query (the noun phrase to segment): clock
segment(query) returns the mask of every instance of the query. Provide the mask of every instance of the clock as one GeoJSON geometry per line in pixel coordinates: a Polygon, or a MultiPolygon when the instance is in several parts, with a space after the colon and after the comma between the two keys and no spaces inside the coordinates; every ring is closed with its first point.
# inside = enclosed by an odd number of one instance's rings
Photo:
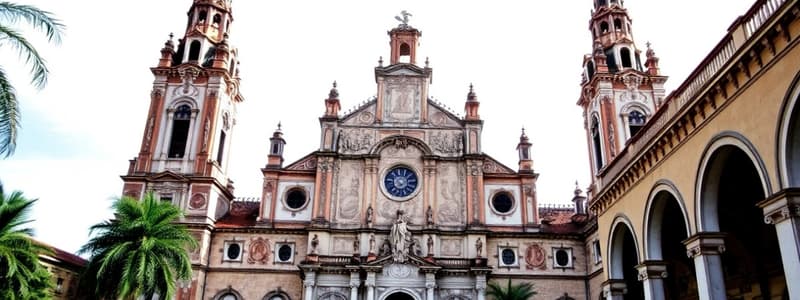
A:
{"type": "Polygon", "coordinates": [[[394,197],[399,198],[404,198],[400,200],[406,200],[415,193],[419,184],[417,174],[410,168],[403,166],[395,166],[386,173],[383,180],[383,185],[385,192],[394,197]]]}

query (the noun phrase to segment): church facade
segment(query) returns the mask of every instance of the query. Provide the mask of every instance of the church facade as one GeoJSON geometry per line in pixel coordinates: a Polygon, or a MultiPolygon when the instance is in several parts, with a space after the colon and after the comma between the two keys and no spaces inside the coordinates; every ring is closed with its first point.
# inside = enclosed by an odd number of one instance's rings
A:
{"type": "Polygon", "coordinates": [[[190,253],[194,272],[190,281],[180,282],[177,299],[351,299],[376,300],[486,299],[487,282],[533,282],[540,299],[723,299],[727,296],[749,299],[766,291],[800,298],[786,283],[799,280],[797,203],[793,196],[794,98],[775,97],[773,105],[762,106],[748,95],[778,94],[775,84],[789,92],[796,68],[797,1],[758,1],[693,76],[676,91],[667,95],[655,52],[648,46],[644,58],[632,40],[631,20],[621,2],[596,0],[590,23],[593,39],[592,53],[584,57],[584,78],[578,104],[583,107],[594,177],[586,198],[577,187],[570,209],[539,206],[536,194],[537,179],[528,138],[523,130],[517,148],[518,166],[507,167],[482,151],[483,120],[477,95],[470,85],[462,117],[428,97],[433,69],[417,59],[420,31],[409,24],[407,13],[398,18],[401,23],[389,31],[390,56],[375,67],[376,97],[343,115],[335,82],[321,106],[319,148],[294,162],[283,162],[285,140],[279,126],[271,136],[267,163],[262,169],[263,189],[259,198],[236,198],[227,167],[239,106],[246,105],[240,92],[237,51],[227,40],[232,21],[231,0],[192,0],[185,33],[178,42],[166,41],[157,66],[141,147],[124,178],[123,194],[137,198],[151,190],[185,211],[180,223],[186,225],[201,246],[190,253]],[[741,215],[772,235],[765,241],[779,246],[747,252],[747,243],[730,247],[735,257],[755,262],[731,271],[731,259],[717,255],[733,237],[765,236],[725,223],[741,215]],[[746,197],[754,206],[720,214],[714,202],[694,201],[693,171],[687,173],[684,160],[693,155],[704,157],[696,175],[711,181],[697,190],[700,196],[746,197]],[[743,120],[741,115],[754,113],[769,120],[782,116],[777,128],[743,120]],[[752,150],[776,141],[786,151],[752,150]],[[751,168],[740,164],[756,157],[762,160],[751,168]],[[741,131],[726,127],[741,120],[741,131]],[[699,227],[690,211],[704,218],[699,227]],[[744,191],[729,191],[720,187],[744,187],[744,191]],[[770,139],[769,130],[786,133],[770,139]],[[762,185],[769,192],[755,193],[762,185]],[[764,218],[777,225],[762,225],[764,218]],[[737,165],[726,170],[729,160],[737,165]],[[756,272],[747,267],[764,266],[756,272]]]}

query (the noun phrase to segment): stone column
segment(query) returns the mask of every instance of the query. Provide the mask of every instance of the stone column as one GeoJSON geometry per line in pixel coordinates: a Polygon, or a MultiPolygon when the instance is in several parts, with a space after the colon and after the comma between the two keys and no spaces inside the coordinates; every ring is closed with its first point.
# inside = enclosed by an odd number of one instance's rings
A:
{"type": "Polygon", "coordinates": [[[664,300],[664,279],[668,277],[666,261],[645,261],[636,266],[638,273],[638,280],[643,282],[645,297],[646,299],[655,300],[664,300]]]}
{"type": "Polygon", "coordinates": [[[476,286],[477,300],[485,300],[485,290],[487,285],[486,276],[485,274],[476,274],[475,279],[476,282],[476,286]]]}
{"type": "Polygon", "coordinates": [[[700,232],[683,241],[687,249],[687,256],[693,259],[696,270],[697,277],[698,293],[700,299],[707,299],[711,300],[722,299],[726,299],[726,294],[725,281],[722,270],[721,253],[725,252],[724,239],[724,233],[710,232],[700,232]]]}
{"type": "Polygon", "coordinates": [[[793,189],[783,190],[758,204],[763,209],[765,217],[764,219],[765,223],[775,225],[781,256],[785,278],[787,285],[790,299],[800,299],[800,285],[796,284],[800,281],[800,189],[794,187],[793,189]]]}
{"type": "Polygon", "coordinates": [[[366,288],[367,286],[367,296],[365,300],[375,300],[375,288],[376,274],[373,272],[369,272],[368,271],[367,276],[365,283],[366,288]]]}
{"type": "Polygon", "coordinates": [[[352,300],[358,299],[358,289],[360,285],[360,278],[357,267],[353,270],[351,270],[350,279],[350,298],[348,299],[354,299],[352,300]]]}
{"type": "Polygon", "coordinates": [[[317,275],[313,272],[306,272],[306,277],[303,282],[304,289],[303,292],[304,293],[303,298],[305,300],[313,300],[314,291],[315,287],[315,275],[317,275]]]}
{"type": "Polygon", "coordinates": [[[602,284],[602,288],[603,298],[607,300],[623,300],[624,294],[628,293],[625,281],[621,279],[609,279],[602,284]]]}

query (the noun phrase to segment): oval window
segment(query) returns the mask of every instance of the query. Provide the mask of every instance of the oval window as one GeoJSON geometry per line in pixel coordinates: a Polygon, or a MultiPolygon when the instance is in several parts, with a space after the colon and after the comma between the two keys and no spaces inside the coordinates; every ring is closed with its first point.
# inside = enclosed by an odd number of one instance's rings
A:
{"type": "Polygon", "coordinates": [[[501,258],[504,265],[514,265],[516,261],[516,256],[513,250],[511,249],[503,249],[501,253],[501,258]]]}
{"type": "Polygon", "coordinates": [[[233,260],[238,259],[240,255],[241,247],[239,244],[229,244],[227,251],[227,255],[228,259],[233,260]]]}
{"type": "Polygon", "coordinates": [[[556,262],[558,266],[564,267],[568,266],[569,260],[569,255],[566,250],[560,249],[556,251],[555,256],[556,262]]]}
{"type": "Polygon", "coordinates": [[[301,189],[294,189],[288,192],[286,199],[286,205],[291,209],[300,209],[304,207],[307,199],[305,191],[301,189]]]}
{"type": "Polygon", "coordinates": [[[291,246],[287,245],[283,245],[279,247],[278,252],[278,256],[279,260],[285,262],[290,260],[292,256],[292,250],[291,246]]]}
{"type": "Polygon", "coordinates": [[[501,192],[494,195],[492,199],[492,205],[495,211],[499,213],[504,214],[511,212],[514,203],[512,198],[510,194],[506,192],[501,192]]]}

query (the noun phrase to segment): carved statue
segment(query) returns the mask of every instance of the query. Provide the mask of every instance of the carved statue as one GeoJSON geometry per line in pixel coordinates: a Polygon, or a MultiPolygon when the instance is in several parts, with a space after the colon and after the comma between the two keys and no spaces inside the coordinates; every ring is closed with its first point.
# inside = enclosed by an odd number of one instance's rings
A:
{"type": "Polygon", "coordinates": [[[369,249],[368,253],[370,254],[374,254],[375,248],[375,243],[376,243],[374,234],[370,234],[369,245],[369,249]]]}
{"type": "Polygon", "coordinates": [[[315,234],[312,239],[311,242],[311,247],[310,254],[316,254],[317,247],[319,243],[319,240],[317,234],[315,234]]]}
{"type": "Polygon", "coordinates": [[[434,224],[432,206],[431,208],[430,204],[426,212],[426,221],[428,226],[433,226],[434,224]]]}
{"type": "Polygon", "coordinates": [[[386,238],[383,243],[381,247],[381,249],[379,255],[382,256],[390,255],[392,253],[389,238],[386,238]]]}
{"type": "Polygon", "coordinates": [[[360,251],[360,242],[358,237],[354,240],[353,245],[353,252],[354,254],[358,254],[360,251]]]}
{"type": "Polygon", "coordinates": [[[409,253],[409,247],[413,242],[411,236],[411,232],[408,230],[407,223],[403,210],[397,210],[397,217],[395,222],[392,226],[390,233],[390,240],[392,248],[392,255],[395,262],[404,263],[409,253]]]}
{"type": "Polygon", "coordinates": [[[395,19],[401,22],[401,23],[400,27],[404,28],[408,27],[409,16],[414,16],[405,10],[402,10],[400,14],[402,16],[395,16],[395,19]]]}
{"type": "Polygon", "coordinates": [[[476,248],[476,257],[481,257],[482,253],[483,243],[480,237],[476,240],[475,246],[476,248]]]}
{"type": "Polygon", "coordinates": [[[366,214],[365,221],[367,225],[367,227],[372,227],[373,217],[373,209],[370,205],[367,209],[366,214]]]}
{"type": "Polygon", "coordinates": [[[427,255],[429,256],[433,256],[433,250],[434,242],[432,238],[432,236],[428,236],[427,243],[427,255]]]}
{"type": "Polygon", "coordinates": [[[417,239],[412,239],[411,244],[409,248],[409,252],[412,253],[417,256],[421,256],[422,254],[422,252],[419,240],[417,239]]]}

